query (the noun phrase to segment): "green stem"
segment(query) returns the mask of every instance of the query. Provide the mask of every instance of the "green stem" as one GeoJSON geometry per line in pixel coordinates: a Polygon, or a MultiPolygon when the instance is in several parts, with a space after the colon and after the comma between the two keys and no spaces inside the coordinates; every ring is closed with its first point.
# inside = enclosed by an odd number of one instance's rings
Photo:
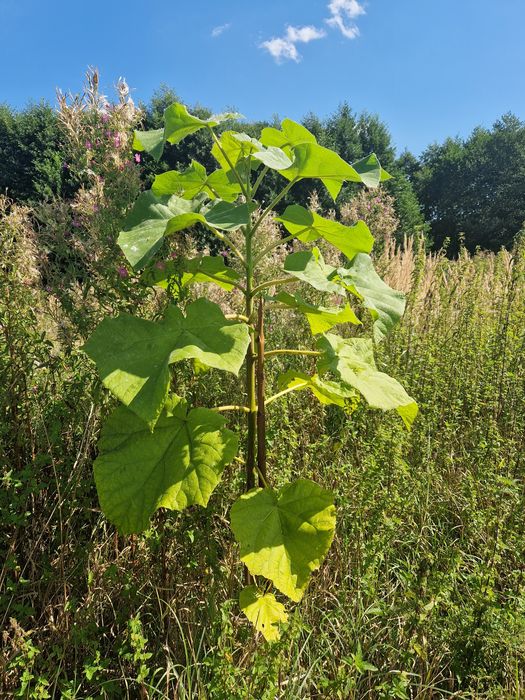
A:
{"type": "Polygon", "coordinates": [[[218,231],[212,227],[208,225],[209,230],[220,240],[226,244],[239,259],[243,265],[247,265],[244,257],[240,251],[230,238],[225,234],[218,231]]]}
{"type": "Polygon", "coordinates": [[[250,409],[248,407],[240,405],[223,405],[225,406],[220,406],[212,408],[211,410],[218,412],[231,411],[239,411],[243,412],[248,413],[250,409]]]}
{"type": "Polygon", "coordinates": [[[261,223],[264,219],[275,207],[288,192],[291,188],[297,181],[297,178],[288,183],[263,212],[256,222],[253,227],[253,232],[255,232],[261,223]]]}
{"type": "MultiPolygon", "coordinates": [[[[240,314],[224,314],[224,315],[227,320],[236,320],[241,321],[247,324],[251,323],[250,319],[244,315],[240,314]]],[[[247,291],[243,287],[243,292],[247,291]]]]}
{"type": "Polygon", "coordinates": [[[252,191],[252,197],[255,197],[255,195],[262,181],[267,173],[269,169],[268,166],[264,166],[261,172],[257,178],[254,184],[252,191]]]}
{"type": "Polygon", "coordinates": [[[283,396],[293,391],[297,390],[297,387],[290,387],[268,398],[265,402],[265,406],[267,406],[274,401],[283,396]]]}
{"type": "Polygon", "coordinates": [[[273,244],[265,249],[255,258],[254,263],[257,264],[263,259],[270,253],[277,248],[294,239],[296,237],[293,235],[289,235],[279,240],[279,242],[273,244]]]}
{"type": "Polygon", "coordinates": [[[278,278],[267,281],[255,287],[252,291],[254,295],[263,290],[270,287],[275,286],[280,286],[288,284],[297,283],[297,279],[290,277],[286,278],[278,278]]]}
{"type": "Polygon", "coordinates": [[[293,355],[316,356],[321,356],[323,352],[317,351],[306,350],[290,349],[278,349],[265,352],[265,358],[280,355],[286,354],[293,355]]]}

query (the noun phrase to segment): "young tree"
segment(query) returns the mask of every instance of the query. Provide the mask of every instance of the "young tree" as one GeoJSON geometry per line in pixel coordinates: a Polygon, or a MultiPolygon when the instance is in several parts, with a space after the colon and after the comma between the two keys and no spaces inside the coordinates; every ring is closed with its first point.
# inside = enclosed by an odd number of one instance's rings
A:
{"type": "Polygon", "coordinates": [[[213,143],[212,154],[219,167],[210,173],[196,160],[182,172],[170,171],[155,177],[151,190],[141,193],[119,237],[119,244],[133,270],[142,272],[142,281],[182,291],[199,281],[242,293],[244,312],[226,316],[217,305],[202,297],[184,306],[168,303],[163,320],[151,321],[124,314],[103,321],[85,345],[86,352],[96,364],[104,384],[122,403],[104,425],[94,468],[100,502],[105,515],[124,533],[142,532],[158,508],[180,510],[193,505],[206,506],[225,469],[238,451],[238,437],[226,427],[225,413],[238,410],[246,415],[245,458],[245,491],[231,507],[231,526],[249,575],[248,585],[240,592],[240,604],[246,615],[269,641],[279,637],[278,624],[288,616],[270,586],[293,601],[301,600],[313,571],[318,569],[332,542],[335,524],[334,495],[310,480],[298,479],[278,487],[266,454],[266,412],[283,394],[309,389],[321,403],[343,407],[360,396],[374,408],[396,411],[409,427],[417,414],[417,405],[396,380],[377,369],[374,359],[374,342],[380,342],[404,312],[404,296],[388,287],[376,274],[369,254],[374,241],[364,221],[348,227],[295,204],[287,206],[277,218],[286,236],[257,250],[254,243],[262,225],[297,183],[305,179],[319,180],[335,200],[347,180],[374,188],[389,177],[373,154],[351,165],[321,145],[305,127],[285,119],[280,128],[263,128],[259,139],[229,129],[217,135],[216,127],[239,116],[230,114],[202,118],[192,115],[178,102],[165,109],[163,129],[136,133],[135,146],[160,158],[166,141],[174,145],[200,131],[208,134],[213,143]],[[237,375],[244,366],[244,380],[237,405],[192,408],[171,390],[174,364],[186,360],[237,375]],[[204,225],[237,261],[240,272],[226,264],[223,256],[162,260],[165,239],[197,223],[204,225]],[[269,348],[265,342],[264,321],[266,309],[291,309],[307,318],[314,340],[310,348],[269,348]],[[274,356],[311,357],[318,363],[314,374],[292,367],[280,377],[278,393],[267,397],[265,378],[274,356]],[[263,260],[285,241],[299,240],[307,248],[287,255],[280,278],[265,278],[263,260]],[[343,323],[359,328],[362,322],[348,299],[353,298],[373,319],[373,339],[362,335],[340,336],[332,328],[343,323]],[[259,188],[269,170],[280,174],[282,186],[274,200],[261,210],[255,203],[259,188]],[[320,239],[346,257],[346,266],[329,266],[314,243],[320,239]],[[317,305],[303,295],[302,287],[344,300],[339,306],[317,305]]]}

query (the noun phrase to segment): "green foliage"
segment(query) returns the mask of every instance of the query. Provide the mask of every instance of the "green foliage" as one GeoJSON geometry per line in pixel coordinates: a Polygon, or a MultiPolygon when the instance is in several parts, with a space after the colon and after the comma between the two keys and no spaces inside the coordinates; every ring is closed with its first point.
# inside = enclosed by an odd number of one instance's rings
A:
{"type": "Polygon", "coordinates": [[[32,104],[18,113],[6,106],[0,106],[0,154],[2,165],[0,172],[0,191],[16,201],[27,202],[48,199],[63,190],[70,191],[69,175],[63,166],[66,158],[63,146],[56,112],[47,103],[32,104]]]}
{"type": "Polygon", "coordinates": [[[119,407],[106,423],[99,445],[99,455],[94,465],[95,479],[102,508],[109,519],[124,533],[141,532],[147,528],[151,515],[160,507],[180,511],[191,505],[206,506],[224,468],[234,458],[237,447],[237,437],[224,427],[225,419],[213,411],[198,408],[188,412],[186,402],[176,397],[171,397],[165,404],[163,412],[153,431],[139,418],[124,407],[119,407]]]}
{"type": "Polygon", "coordinates": [[[274,595],[270,593],[263,593],[254,586],[249,586],[241,590],[239,597],[240,608],[258,632],[262,634],[267,641],[277,641],[279,638],[279,631],[277,625],[288,620],[288,616],[283,605],[277,601],[274,595]]]}
{"type": "Polygon", "coordinates": [[[238,374],[249,344],[249,334],[247,325],[226,319],[218,306],[205,299],[199,299],[188,306],[186,316],[174,305],[168,306],[163,320],[158,323],[123,314],[114,319],[107,318],[100,324],[83,349],[96,363],[103,382],[114,394],[140,418],[153,428],[166,401],[170,378],[169,365],[186,359],[194,359],[207,366],[238,374]]]}
{"type": "Polygon", "coordinates": [[[435,144],[426,149],[421,158],[421,167],[413,176],[414,186],[424,208],[426,218],[431,224],[432,235],[438,247],[449,237],[452,242],[452,252],[457,253],[460,246],[460,235],[464,235],[465,245],[472,250],[477,246],[494,250],[502,246],[510,247],[525,218],[525,208],[522,194],[525,184],[525,124],[513,115],[507,114],[495,123],[491,130],[478,128],[466,139],[448,139],[441,145],[435,144]]]}
{"type": "MultiPolygon", "coordinates": [[[[129,262],[137,269],[147,268],[141,282],[178,287],[178,292],[193,281],[217,283],[224,289],[234,289],[244,294],[245,312],[228,321],[218,306],[203,297],[188,305],[185,316],[173,303],[167,306],[163,320],[155,322],[125,314],[103,320],[83,348],[96,364],[103,382],[124,405],[111,416],[103,431],[94,475],[104,514],[125,533],[144,531],[157,508],[180,510],[195,504],[205,506],[225,467],[235,456],[236,440],[223,428],[224,420],[208,409],[187,410],[186,404],[170,392],[172,363],[193,358],[198,370],[208,366],[238,374],[246,356],[246,405],[219,406],[216,410],[240,410],[247,414],[246,494],[236,501],[231,511],[232,529],[240,545],[241,559],[253,575],[263,576],[292,601],[301,600],[312,572],[318,569],[332,541],[335,525],[332,495],[311,481],[295,480],[276,491],[270,487],[266,461],[265,405],[280,396],[264,397],[264,350],[264,303],[292,307],[306,315],[321,351],[309,350],[305,354],[320,355],[320,373],[332,370],[342,384],[331,393],[347,398],[356,387],[375,408],[396,409],[410,426],[418,407],[395,380],[376,370],[371,342],[361,339],[345,340],[325,332],[340,323],[362,324],[349,304],[336,309],[305,302],[300,295],[266,296],[264,290],[277,284],[295,284],[295,277],[324,292],[346,293],[347,288],[373,311],[384,334],[399,317],[390,303],[393,293],[386,285],[380,286],[371,261],[345,273],[325,264],[317,248],[289,255],[283,268],[290,276],[276,280],[259,278],[258,267],[277,245],[256,252],[253,239],[258,229],[293,184],[307,178],[322,180],[334,200],[346,180],[374,186],[387,177],[375,154],[359,161],[354,168],[331,150],[322,147],[305,127],[285,119],[280,129],[263,129],[260,139],[228,129],[218,137],[213,128],[238,116],[234,114],[206,118],[190,115],[183,105],[176,103],[164,109],[164,132],[136,133],[134,145],[160,158],[164,141],[174,144],[199,131],[207,130],[213,138],[212,154],[221,168],[213,175],[228,200],[221,199],[202,165],[195,161],[182,173],[172,172],[155,179],[152,190],[141,194],[126,221],[118,241],[129,262]],[[227,277],[226,265],[211,257],[161,264],[161,276],[150,266],[166,237],[198,224],[204,225],[234,256],[242,273],[227,277]],[[275,170],[288,181],[270,205],[259,215],[254,195],[268,170],[275,170]],[[257,477],[263,489],[253,489],[257,477]],[[239,231],[235,242],[228,236],[239,231]]],[[[348,227],[297,206],[288,206],[278,221],[284,223],[290,237],[306,243],[322,238],[347,256],[349,262],[372,249],[373,239],[364,221],[348,227]]],[[[258,615],[283,617],[282,608],[270,597],[262,596],[248,605],[250,618],[259,620],[258,615]]],[[[328,400],[321,379],[309,383],[323,404],[328,400]]],[[[278,348],[273,353],[303,354],[300,350],[278,348]]],[[[277,637],[277,631],[265,623],[266,636],[277,637]]]]}

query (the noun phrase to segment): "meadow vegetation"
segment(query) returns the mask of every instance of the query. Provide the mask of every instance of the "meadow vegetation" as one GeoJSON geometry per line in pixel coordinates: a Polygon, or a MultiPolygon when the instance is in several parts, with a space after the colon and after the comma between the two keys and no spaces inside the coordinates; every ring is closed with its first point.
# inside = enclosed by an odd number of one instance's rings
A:
{"type": "MultiPolygon", "coordinates": [[[[140,190],[140,165],[133,154],[131,134],[139,119],[124,88],[103,118],[88,100],[61,103],[62,141],[76,191],[29,207],[0,199],[0,364],[1,456],[0,687],[2,696],[27,698],[334,699],[519,698],[525,691],[524,439],[525,431],[525,238],[518,236],[512,250],[469,253],[462,247],[454,260],[441,251],[430,253],[419,236],[396,241],[396,210],[387,193],[358,195],[340,213],[344,220],[366,219],[379,242],[374,262],[388,284],[407,293],[405,318],[380,347],[379,368],[400,379],[421,408],[411,431],[399,431],[398,418],[356,402],[344,412],[318,403],[308,392],[289,393],[267,417],[268,458],[278,485],[297,477],[310,479],[335,492],[338,517],[336,537],[321,569],[313,577],[304,600],[292,610],[279,641],[268,643],[255,633],[238,608],[237,596],[245,576],[229,526],[229,506],[243,488],[243,474],[228,467],[207,508],[157,513],[144,535],[121,536],[100,512],[92,470],[101,425],[114,406],[81,347],[103,317],[125,310],[150,318],[161,312],[164,296],[136,283],[115,242],[123,217],[140,190]]],[[[237,400],[236,378],[213,371],[205,375],[179,364],[179,390],[194,405],[232,404],[237,400]]],[[[294,315],[274,315],[266,325],[267,343],[273,347],[303,345],[308,328],[294,315]]],[[[200,236],[182,235],[171,243],[174,255],[210,244],[200,236]]],[[[276,240],[277,228],[271,221],[259,233],[261,247],[276,240]]],[[[232,416],[229,426],[243,434],[245,418],[232,416]]],[[[289,359],[275,358],[277,370],[291,367],[289,359]]],[[[310,192],[311,208],[324,206],[310,192]]],[[[295,367],[311,370],[308,358],[295,367]]],[[[226,303],[218,289],[212,300],[226,303]]]]}

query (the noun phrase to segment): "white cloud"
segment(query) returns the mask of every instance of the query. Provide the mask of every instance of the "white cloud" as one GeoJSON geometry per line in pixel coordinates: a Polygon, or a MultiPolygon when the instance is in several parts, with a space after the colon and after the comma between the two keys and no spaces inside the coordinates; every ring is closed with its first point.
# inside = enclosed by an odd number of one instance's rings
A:
{"type": "Polygon", "coordinates": [[[297,43],[309,43],[310,41],[320,39],[326,36],[325,31],[310,25],[308,26],[298,27],[288,26],[284,36],[275,38],[262,42],[260,47],[268,51],[278,63],[288,60],[299,62],[301,58],[296,46],[297,43]]]}
{"type": "Polygon", "coordinates": [[[360,16],[365,14],[365,10],[362,4],[357,0],[331,0],[328,6],[331,16],[326,21],[328,25],[339,29],[346,38],[353,39],[359,35],[359,29],[353,20],[360,16]]]}
{"type": "Polygon", "coordinates": [[[231,24],[227,23],[213,28],[211,35],[214,39],[215,38],[219,36],[230,28],[231,24]]]}

